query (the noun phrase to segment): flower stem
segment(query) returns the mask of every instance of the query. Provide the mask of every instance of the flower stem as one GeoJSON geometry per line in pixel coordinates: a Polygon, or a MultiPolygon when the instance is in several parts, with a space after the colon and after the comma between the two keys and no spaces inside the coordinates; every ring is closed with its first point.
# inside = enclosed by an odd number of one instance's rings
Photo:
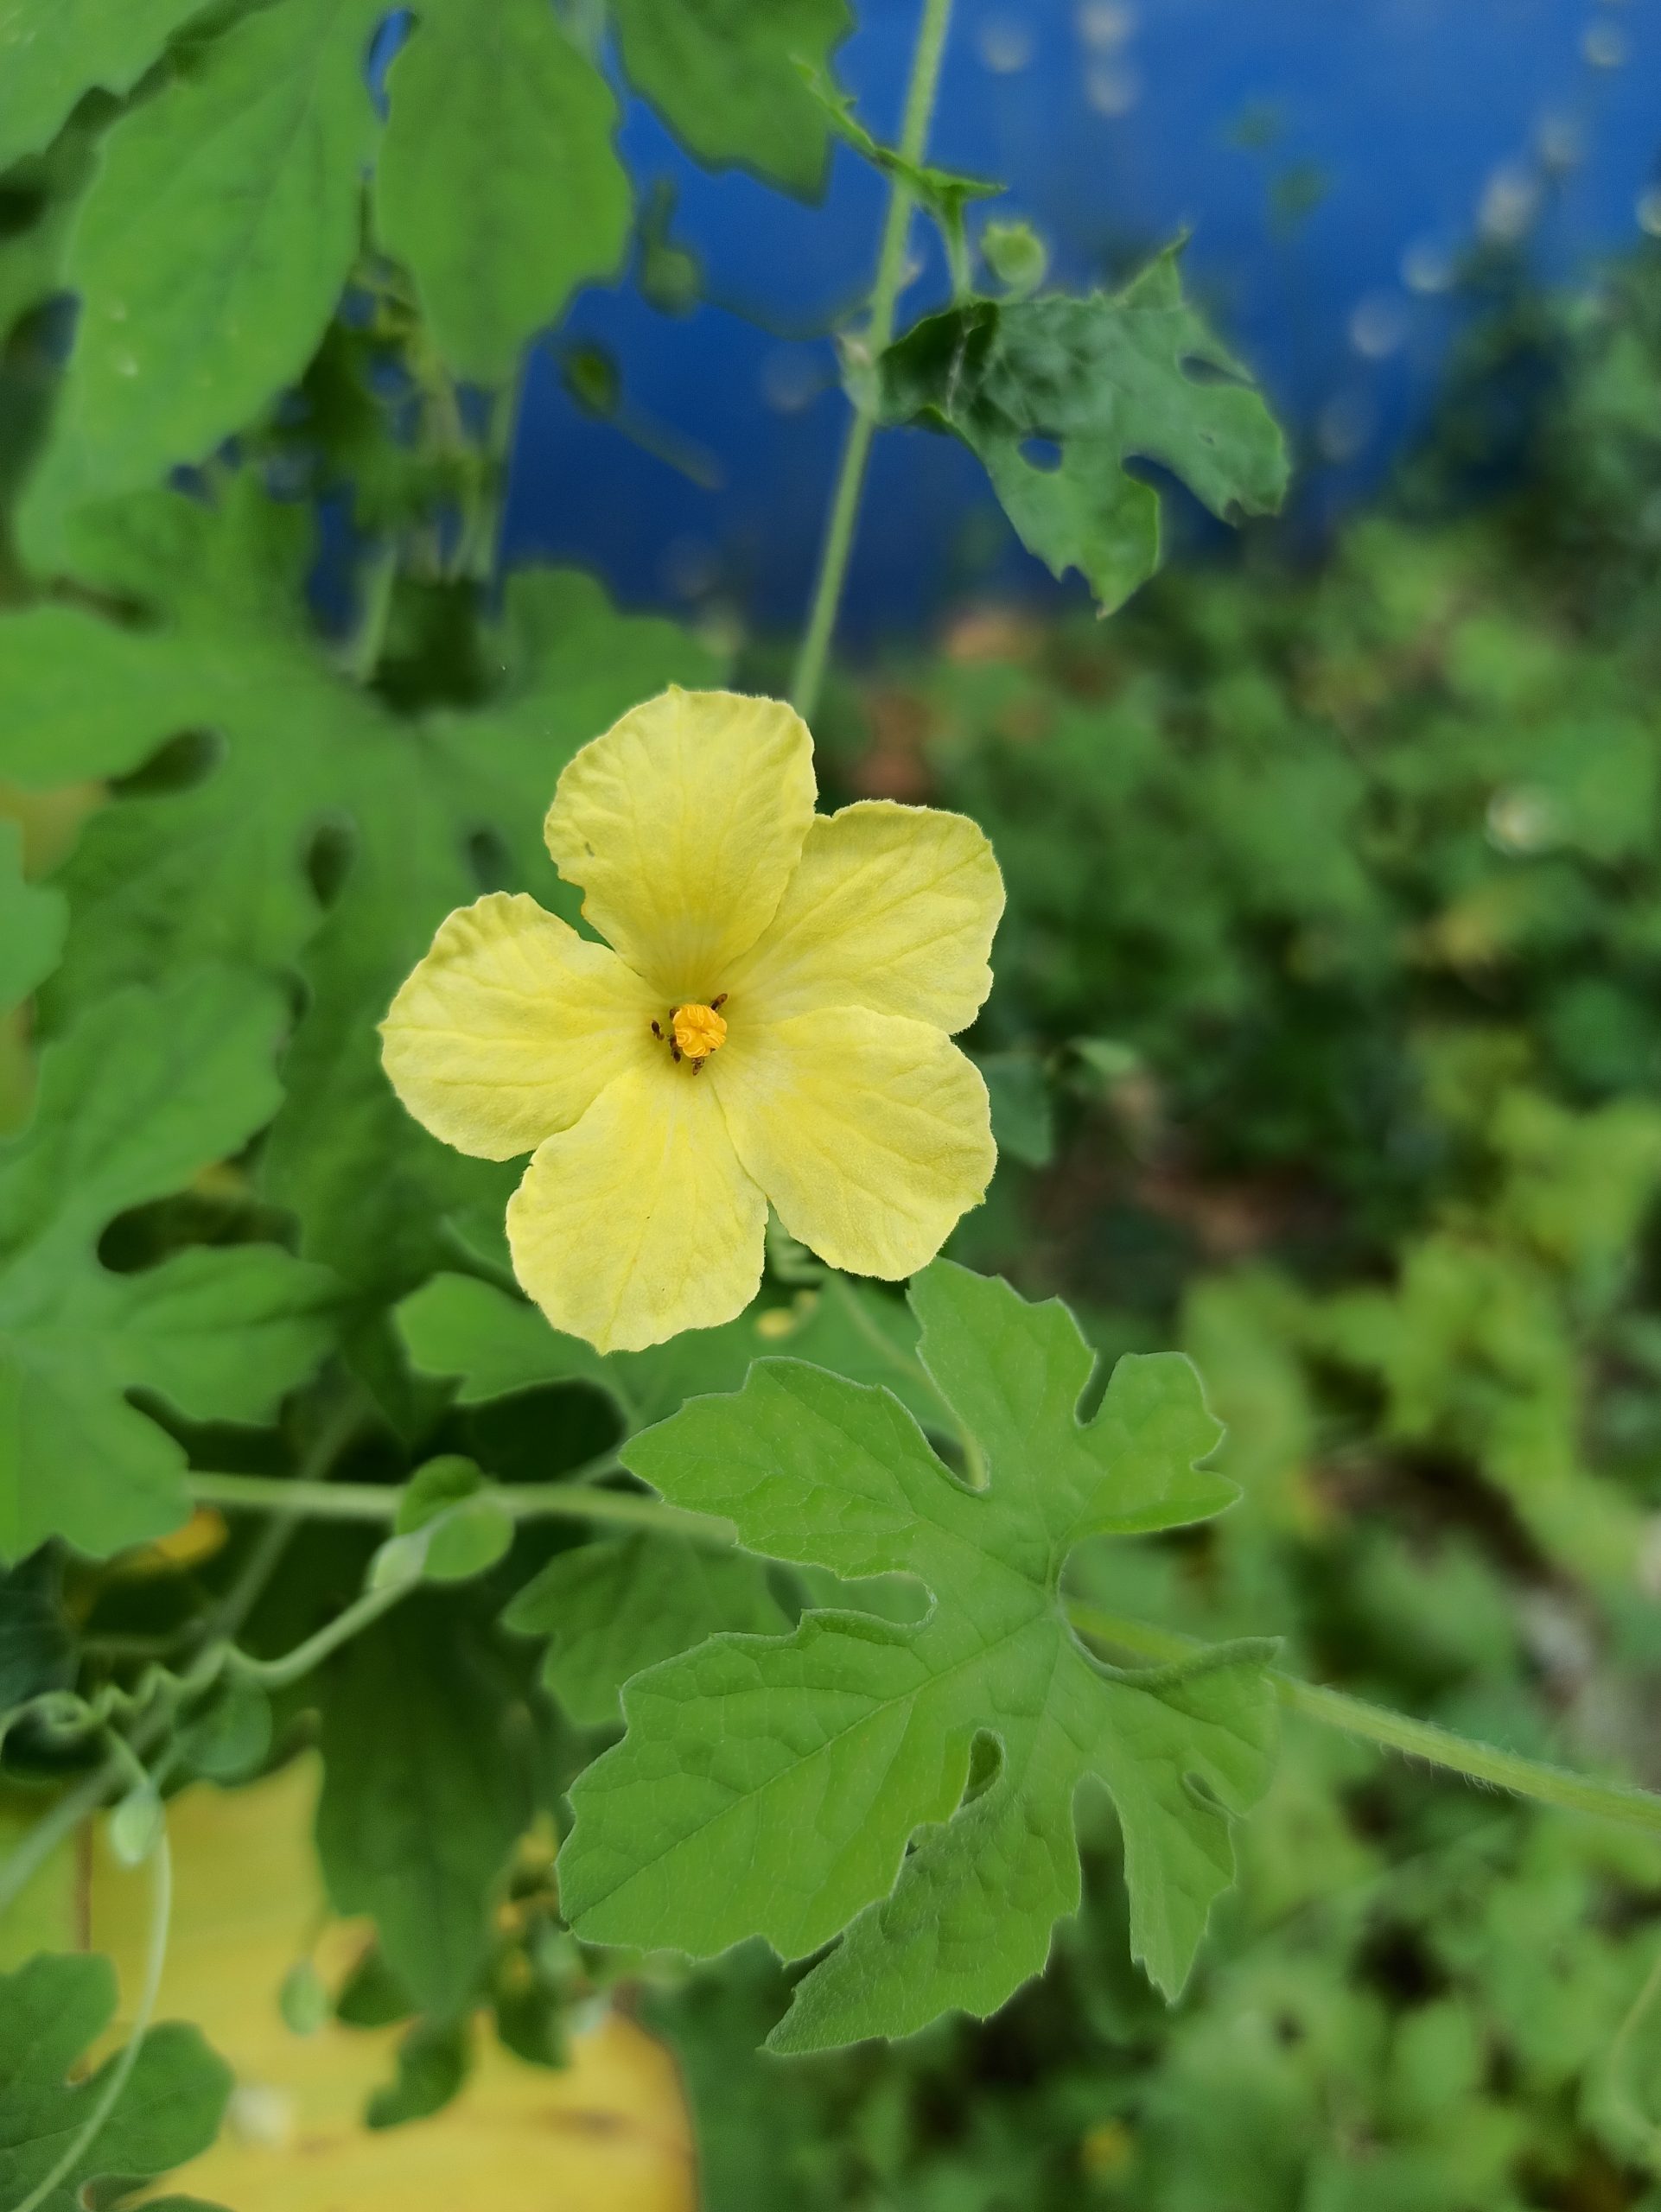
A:
{"type": "MultiPolygon", "coordinates": [[[[1601,1782],[1469,1739],[1435,1725],[1391,1712],[1271,1668],[1268,1675],[1282,1705],[1328,1727],[1461,1775],[1473,1783],[1503,1789],[1542,1803],[1618,1821],[1661,1835],[1661,1795],[1627,1784],[1601,1782]]],[[[1206,1647],[1194,1639],[1070,1600],[1066,1611],[1079,1632],[1158,1663],[1179,1661],[1206,1647]]]]}
{"type": "MultiPolygon", "coordinates": [[[[792,679],[792,701],[804,718],[811,720],[818,701],[844,585],[875,421],[875,391],[863,386],[855,400],[827,520],[811,613],[792,679]]],[[[902,175],[893,176],[867,323],[861,342],[873,365],[892,340],[896,302],[904,281],[913,197],[902,175]]],[[[900,152],[914,165],[924,156],[953,0],[925,0],[902,124],[900,152]]]]}

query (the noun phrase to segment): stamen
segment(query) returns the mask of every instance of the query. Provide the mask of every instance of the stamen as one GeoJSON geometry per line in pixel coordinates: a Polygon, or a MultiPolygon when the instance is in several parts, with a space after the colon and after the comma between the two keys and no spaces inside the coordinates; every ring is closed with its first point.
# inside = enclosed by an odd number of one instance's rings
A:
{"type": "Polygon", "coordinates": [[[671,1016],[672,1047],[677,1060],[684,1057],[697,1066],[722,1046],[728,1034],[728,1023],[715,1007],[727,996],[723,993],[715,1003],[688,1002],[676,1007],[671,1016]]]}

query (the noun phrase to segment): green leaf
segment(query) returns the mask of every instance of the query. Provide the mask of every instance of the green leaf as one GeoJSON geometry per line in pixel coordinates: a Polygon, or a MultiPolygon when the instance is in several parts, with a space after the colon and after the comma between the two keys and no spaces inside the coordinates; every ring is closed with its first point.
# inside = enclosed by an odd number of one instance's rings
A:
{"type": "Polygon", "coordinates": [[[83,95],[95,88],[118,96],[127,93],[157,60],[176,29],[202,10],[204,0],[0,0],[0,170],[48,147],[83,95]]]}
{"type": "Polygon", "coordinates": [[[395,1535],[382,1548],[372,1570],[372,1586],[417,1574],[436,1581],[461,1580],[487,1570],[510,1549],[513,1534],[512,1521],[500,1503],[480,1494],[485,1478],[474,1461],[451,1453],[428,1461],[416,1470],[404,1491],[395,1518],[395,1535]]]}
{"type": "MultiPolygon", "coordinates": [[[[41,1955],[0,1980],[0,2202],[20,2204],[48,2173],[95,2108],[118,2057],[111,2056],[92,2074],[69,2078],[114,2015],[118,1992],[113,1967],[103,1955],[41,1955]]],[[[211,2051],[195,2028],[170,2022],[147,2032],[116,2106],[73,2168],[44,2200],[41,2212],[80,2212],[98,2183],[97,2202],[108,2206],[126,2199],[137,2184],[194,2158],[214,2141],[232,2085],[229,2069],[211,2051]]]]}
{"type": "Polygon", "coordinates": [[[14,822],[0,819],[0,1017],[19,1005],[56,964],[61,948],[67,919],[66,903],[56,890],[29,886],[22,877],[21,828],[14,822]]]}
{"type": "Polygon", "coordinates": [[[247,1779],[258,1770],[270,1751],[273,1733],[273,1717],[270,1699],[257,1684],[232,1678],[223,1684],[212,1700],[180,1730],[177,1739],[188,1765],[197,1774],[226,1783],[247,1779]]]}
{"type": "Polygon", "coordinates": [[[680,1505],[730,1517],[751,1549],[856,1577],[909,1572],[932,1592],[933,1608],[913,1625],[840,1611],[808,1613],[788,1639],[722,1636],[633,1680],[624,1696],[629,1732],[576,1784],[576,1827],[560,1859],[562,1898],[582,1938],[711,1955],[754,1933],[796,1958],[850,1932],[803,1980],[773,2043],[791,2052],[913,2031],[951,2006],[984,2016],[1045,1963],[1054,1922],[1079,1903],[1072,1799],[1086,1779],[1107,1788],[1123,1830],[1133,1950],[1168,1993],[1181,1988],[1213,1898],[1233,1878],[1229,1814],[1254,1802],[1270,1774],[1275,1713],[1261,1645],[1219,1647],[1193,1667],[1123,1673],[1094,1660],[1072,1635],[1058,1593],[1063,1563],[1083,1535],[1168,1528],[1217,1510],[1233,1492],[1193,1464],[1218,1440],[1193,1370],[1179,1354],[1122,1359],[1093,1421],[1076,1419],[1092,1357],[1064,1306],[1028,1305],[1006,1286],[939,1262],[912,1285],[924,1363],[977,1444],[990,1487],[972,1491],[953,1478],[894,1399],[792,1360],[760,1362],[737,1396],[700,1400],[625,1447],[625,1463],[680,1505]]]}
{"type": "Polygon", "coordinates": [[[94,1247],[116,1213],[174,1192],[194,1173],[236,1148],[271,1115],[279,1096],[271,1063],[283,1013],[276,995],[228,971],[189,975],[157,991],[124,990],[98,1007],[43,1053],[35,1121],[0,1151],[0,1556],[15,1560],[55,1534],[93,1557],[156,1536],[183,1521],[189,1509],[181,1448],[122,1395],[133,1388],[153,1391],[195,1420],[254,1421],[267,1417],[283,1392],[306,1376],[330,1338],[337,1291],[332,1277],[270,1246],[183,1249],[146,1271],[118,1276],[99,1265],[94,1247]]]}
{"type": "Polygon", "coordinates": [[[1006,1153],[1029,1167],[1048,1166],[1054,1154],[1053,1116],[1044,1062],[1032,1051],[1016,1050],[986,1055],[977,1062],[988,1088],[994,1137],[1001,1154],[1006,1153]]]}
{"type": "Polygon", "coordinates": [[[386,1964],[426,2012],[447,2019],[464,2007],[486,1954],[494,1891],[531,1811],[527,1783],[513,1735],[517,1710],[465,1617],[439,1597],[417,1592],[346,1648],[325,1681],[321,1734],[325,1777],[316,1816],[316,1842],[329,1895],[336,1910],[373,1916],[386,1964]]]}
{"type": "Polygon", "coordinates": [[[514,579],[493,657],[503,667],[500,691],[476,711],[401,721],[327,663],[303,623],[303,586],[313,549],[309,518],[239,477],[217,508],[169,493],[138,495],[79,518],[69,533],[76,578],[106,595],[139,602],[150,620],[141,631],[48,602],[0,620],[0,696],[20,706],[0,733],[0,777],[46,785],[130,769],[177,734],[211,728],[223,749],[204,778],[183,789],[132,792],[95,814],[58,880],[71,896],[71,931],[48,1007],[54,1019],[127,982],[163,976],[179,962],[218,955],[286,972],[308,944],[309,1002],[284,1069],[287,1099],[261,1166],[267,1192],[301,1217],[303,1247],[358,1287],[404,1288],[438,1263],[436,1217],[484,1192],[500,1211],[515,1172],[465,1160],[427,1136],[399,1106],[381,1071],[375,1024],[445,914],[480,893],[471,844],[482,835],[506,849],[515,884],[557,904],[559,881],[541,843],[540,825],[563,761],[633,702],[672,680],[696,685],[714,677],[711,658],[666,620],[620,616],[591,579],[565,571],[514,579]],[[323,826],[340,830],[350,855],[343,887],[326,918],[307,874],[308,854],[323,826]]]}
{"type": "Polygon", "coordinates": [[[548,1637],[542,1678],[575,1721],[591,1726],[614,1723],[620,1718],[622,1686],[634,1675],[723,1630],[770,1632],[788,1625],[758,1560],[741,1553],[716,1551],[675,1539],[641,1535],[614,1543],[582,1545],[559,1554],[518,1594],[503,1616],[505,1625],[519,1632],[548,1637]]]}
{"type": "Polygon", "coordinates": [[[365,2124],[372,2129],[384,2129],[433,2115],[451,2101],[462,2088],[471,2062],[471,2047],[466,2023],[419,2021],[405,2034],[398,2049],[394,2082],[373,2092],[366,2104],[365,2124]]]}
{"type": "Polygon", "coordinates": [[[806,198],[821,188],[826,167],[828,127],[824,111],[803,79],[800,65],[822,66],[852,27],[847,0],[771,0],[763,7],[749,0],[614,0],[614,14],[625,69],[632,84],[649,99],[682,143],[701,162],[710,166],[742,165],[806,198]]]}
{"type": "Polygon", "coordinates": [[[790,1306],[756,1306],[722,1328],[690,1332],[641,1352],[601,1355],[582,1341],[553,1331],[530,1302],[473,1276],[439,1274],[400,1305],[396,1320],[415,1368],[432,1376],[459,1379],[458,1402],[465,1406],[554,1382],[585,1382],[609,1396],[626,1429],[640,1428],[671,1413],[690,1395],[740,1387],[753,1360],[783,1351],[852,1377],[886,1383],[925,1422],[940,1423],[942,1407],[914,1357],[915,1327],[906,1310],[890,1297],[843,1281],[822,1293],[808,1292],[790,1306]]]}
{"type": "Polygon", "coordinates": [[[95,130],[79,124],[68,126],[47,152],[14,169],[6,181],[14,204],[33,208],[26,226],[9,230],[0,251],[0,334],[10,334],[23,315],[63,289],[70,240],[81,202],[98,164],[95,130]]]}
{"type": "Polygon", "coordinates": [[[483,12],[466,0],[429,0],[387,76],[391,115],[376,177],[375,216],[380,240],[410,269],[440,352],[455,375],[488,385],[509,383],[524,343],[557,318],[576,286],[614,274],[627,246],[632,202],[628,179],[613,148],[616,106],[601,75],[566,35],[547,0],[497,0],[483,12]]]}
{"type": "Polygon", "coordinates": [[[67,276],[81,303],[75,340],[47,452],[26,496],[20,529],[35,560],[48,563],[60,545],[63,517],[74,505],[157,481],[173,465],[201,461],[300,376],[334,310],[360,243],[361,179],[379,128],[365,77],[367,48],[382,0],[285,0],[245,14],[160,92],[114,125],[72,243],[67,276]]]}
{"type": "Polygon", "coordinates": [[[1270,512],[1280,505],[1288,477],[1284,443],[1259,394],[1182,296],[1176,246],[1163,251],[1118,295],[968,302],[920,321],[881,357],[876,370],[881,418],[951,432],[976,452],[1021,541],[1059,576],[1075,566],[1084,574],[1103,612],[1111,612],[1155,571],[1160,557],[1160,494],[1126,471],[1126,461],[1142,458],[1172,470],[1216,514],[1270,512]],[[1055,466],[1044,466],[1027,450],[1036,441],[1059,448],[1055,466]],[[1196,365],[1212,372],[1202,381],[1189,372],[1196,365]]]}
{"type": "Polygon", "coordinates": [[[76,1640],[62,1601],[60,1564],[49,1554],[44,1554],[10,1572],[0,1570],[0,1717],[45,1690],[66,1688],[73,1683],[77,1668],[76,1640]]]}

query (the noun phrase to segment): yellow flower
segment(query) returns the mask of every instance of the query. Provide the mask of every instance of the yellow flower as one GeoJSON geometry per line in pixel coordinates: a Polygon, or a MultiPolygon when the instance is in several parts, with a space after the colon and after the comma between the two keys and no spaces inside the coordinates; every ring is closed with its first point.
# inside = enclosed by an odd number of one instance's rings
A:
{"type": "Polygon", "coordinates": [[[932,1259],[958,1217],[981,1199],[996,1161],[984,1084],[948,1035],[970,1023],[991,984],[986,957],[1002,904],[1002,883],[984,834],[962,816],[877,800],[818,817],[810,733],[791,708],[773,700],[670,689],[577,753],[561,776],[544,833],[559,872],[584,890],[583,915],[608,944],[590,942],[525,895],[492,894],[449,917],[382,1024],[385,1069],[408,1110],[445,1142],[486,1159],[533,1154],[507,1213],[515,1273],[552,1324],[605,1350],[630,1350],[732,1319],[758,1290],[769,1201],[788,1232],[838,1268],[888,1278],[906,1277],[932,1259]]]}

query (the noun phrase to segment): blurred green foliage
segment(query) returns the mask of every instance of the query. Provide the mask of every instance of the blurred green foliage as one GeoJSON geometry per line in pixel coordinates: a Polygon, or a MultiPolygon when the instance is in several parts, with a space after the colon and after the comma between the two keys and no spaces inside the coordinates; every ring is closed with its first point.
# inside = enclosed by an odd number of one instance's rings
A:
{"type": "MultiPolygon", "coordinates": [[[[1458,363],[1435,437],[1383,512],[1358,519],[1313,572],[1256,556],[1237,568],[1169,572],[1112,624],[1042,625],[1001,605],[965,612],[931,658],[894,664],[862,696],[843,693],[834,738],[848,785],[964,807],[988,825],[1011,889],[993,999],[978,1033],[1006,1128],[993,1203],[959,1234],[958,1255],[1074,1299],[1110,1349],[1184,1343],[1231,1431],[1220,1460],[1247,1500],[1203,1531],[1101,1551],[1077,1578],[1099,1602],[1208,1636],[1289,1630],[1288,1663],[1519,1750],[1653,1775],[1660,1752],[1661,1370],[1652,1203],[1661,1185],[1661,255],[1648,247],[1588,298],[1559,304],[1518,291],[1480,322],[1458,363]],[[1510,470],[1505,494],[1472,509],[1470,489],[1510,470]]],[[[785,1993],[768,1961],[657,2000],[697,2094],[711,2205],[995,2212],[1098,2205],[1142,2212],[1497,2212],[1661,2207],[1661,1855],[1649,1843],[1476,1794],[1288,1721],[1281,1774],[1244,1836],[1244,1878],[1181,2007],[1168,2014],[1124,1964],[1123,1898],[1097,1865],[1045,1978],[982,2031],[940,2026],[904,2045],[783,2066],[750,2051],[785,1993]]]]}

